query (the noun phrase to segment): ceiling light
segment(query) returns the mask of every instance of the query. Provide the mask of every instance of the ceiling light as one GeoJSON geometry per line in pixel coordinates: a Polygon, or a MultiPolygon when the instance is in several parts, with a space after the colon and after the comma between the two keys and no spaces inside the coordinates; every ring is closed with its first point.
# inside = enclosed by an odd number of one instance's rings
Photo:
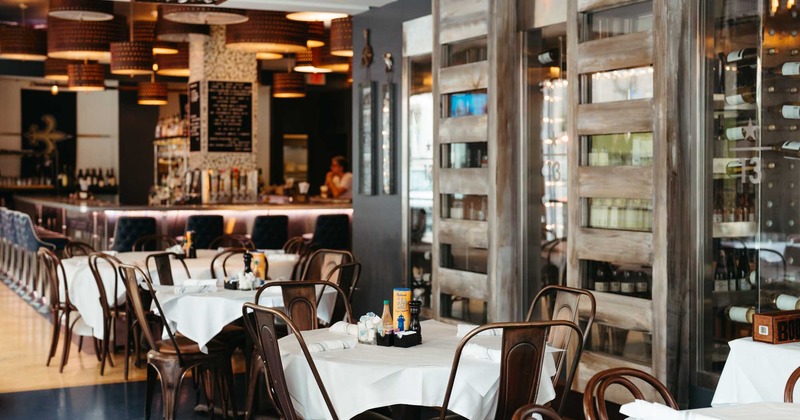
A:
{"type": "Polygon", "coordinates": [[[312,49],[308,48],[303,52],[297,54],[295,62],[294,71],[304,73],[329,73],[333,71],[330,69],[322,68],[318,68],[313,65],[313,54],[312,49]]]}
{"type": "Polygon", "coordinates": [[[70,64],[80,64],[80,61],[47,58],[44,63],[44,78],[49,80],[64,81],[68,81],[67,66],[70,64]]]}
{"type": "Polygon", "coordinates": [[[189,60],[189,50],[188,45],[184,44],[179,49],[179,53],[171,55],[160,55],[156,56],[157,74],[165,76],[184,77],[189,77],[190,73],[189,60]]]}
{"type": "Polygon", "coordinates": [[[226,47],[237,51],[252,52],[298,53],[306,50],[307,34],[307,24],[286,19],[284,12],[260,11],[249,10],[247,14],[249,18],[248,22],[227,26],[226,31],[226,47]]]}
{"type": "Polygon", "coordinates": [[[296,73],[275,73],[273,76],[273,97],[278,98],[301,98],[306,96],[305,91],[305,78],[302,74],[296,73]]]}
{"type": "Polygon", "coordinates": [[[86,0],[49,0],[49,8],[48,15],[57,18],[78,21],[107,21],[114,19],[113,8],[113,3],[108,1],[86,0]]]}
{"type": "Polygon", "coordinates": [[[166,105],[168,102],[168,91],[166,83],[162,82],[148,81],[150,82],[140,82],[137,89],[138,93],[138,104],[143,105],[166,105]]]}
{"type": "Polygon", "coordinates": [[[270,52],[257,52],[256,55],[256,59],[259,60],[275,60],[283,58],[283,54],[276,53],[270,52]]]}
{"type": "Polygon", "coordinates": [[[0,31],[0,58],[4,59],[15,60],[44,61],[47,57],[47,34],[45,30],[37,30],[30,27],[22,26],[9,26],[0,31]]]}
{"type": "Polygon", "coordinates": [[[343,13],[321,12],[310,12],[295,12],[289,13],[285,16],[291,20],[311,22],[309,21],[322,21],[328,24],[334,19],[347,17],[348,15],[343,13]]]}
{"type": "Polygon", "coordinates": [[[162,15],[159,15],[156,25],[156,38],[161,41],[176,42],[189,42],[191,34],[200,35],[206,37],[210,37],[210,28],[206,25],[195,25],[175,22],[164,19],[162,15]]]}
{"type": "Polygon", "coordinates": [[[320,47],[326,44],[326,38],[325,27],[324,22],[318,21],[308,22],[307,48],[315,48],[320,47]]]}
{"type": "Polygon", "coordinates": [[[71,91],[101,91],[105,89],[104,81],[105,73],[103,66],[96,63],[85,63],[83,64],[69,64],[67,68],[69,79],[68,86],[71,91]]]}
{"type": "Polygon", "coordinates": [[[345,73],[348,71],[350,60],[349,58],[331,55],[329,44],[321,47],[312,49],[313,59],[313,66],[317,68],[329,69],[334,72],[345,73]]]}
{"type": "Polygon", "coordinates": [[[110,61],[110,43],[119,40],[119,27],[117,21],[74,21],[50,17],[48,21],[48,57],[54,58],[80,60],[89,60],[105,62],[110,61]]]}
{"type": "Polygon", "coordinates": [[[352,17],[346,17],[332,20],[330,31],[330,53],[336,56],[349,57],[353,57],[352,26],[352,17]]]}
{"type": "Polygon", "coordinates": [[[162,16],[166,19],[175,22],[190,24],[219,25],[226,25],[242,23],[247,21],[248,17],[244,10],[205,6],[190,6],[164,5],[162,8],[162,16]]]}

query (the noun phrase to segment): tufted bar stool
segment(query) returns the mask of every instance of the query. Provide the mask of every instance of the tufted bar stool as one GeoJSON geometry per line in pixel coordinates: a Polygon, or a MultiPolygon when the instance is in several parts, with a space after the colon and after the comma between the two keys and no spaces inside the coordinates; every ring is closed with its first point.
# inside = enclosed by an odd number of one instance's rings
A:
{"type": "Polygon", "coordinates": [[[112,250],[119,252],[127,252],[132,250],[134,244],[138,238],[147,235],[152,235],[156,233],[157,227],[156,219],[152,217],[120,217],[117,221],[114,234],[114,240],[112,250]]]}
{"type": "Polygon", "coordinates": [[[186,227],[186,231],[193,231],[194,235],[192,241],[197,249],[208,249],[211,242],[224,234],[224,218],[220,215],[192,215],[187,218],[186,227]]]}
{"type": "Polygon", "coordinates": [[[44,300],[44,291],[38,275],[38,259],[37,252],[41,246],[54,251],[57,247],[53,244],[42,240],[37,233],[31,218],[28,214],[19,212],[14,212],[16,227],[17,242],[19,247],[18,255],[19,261],[18,266],[19,280],[25,290],[24,299],[33,301],[34,306],[39,306],[44,300]]]}
{"type": "Polygon", "coordinates": [[[251,239],[257,249],[282,249],[288,238],[288,216],[284,215],[276,215],[274,216],[257,216],[254,220],[253,226],[251,234],[251,239]]]}
{"type": "Polygon", "coordinates": [[[325,249],[348,250],[350,246],[350,228],[349,217],[346,215],[319,215],[316,221],[314,235],[312,241],[312,247],[315,249],[325,249]]]}

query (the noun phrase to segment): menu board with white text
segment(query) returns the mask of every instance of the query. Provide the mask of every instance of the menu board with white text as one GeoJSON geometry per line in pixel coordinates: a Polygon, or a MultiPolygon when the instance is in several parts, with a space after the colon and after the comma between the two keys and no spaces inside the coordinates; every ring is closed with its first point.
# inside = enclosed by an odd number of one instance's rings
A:
{"type": "Polygon", "coordinates": [[[252,96],[253,88],[251,82],[208,81],[208,152],[252,152],[252,114],[253,102],[252,96]]]}

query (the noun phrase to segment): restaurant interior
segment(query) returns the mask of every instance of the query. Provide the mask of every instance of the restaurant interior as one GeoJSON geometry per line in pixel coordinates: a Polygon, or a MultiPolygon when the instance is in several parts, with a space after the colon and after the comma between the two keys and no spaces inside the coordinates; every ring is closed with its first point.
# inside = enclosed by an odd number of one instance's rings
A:
{"type": "Polygon", "coordinates": [[[800,181],[800,5],[791,0],[7,0],[0,2],[0,338],[0,419],[236,418],[253,419],[753,419],[798,419],[800,390],[800,181]]]}

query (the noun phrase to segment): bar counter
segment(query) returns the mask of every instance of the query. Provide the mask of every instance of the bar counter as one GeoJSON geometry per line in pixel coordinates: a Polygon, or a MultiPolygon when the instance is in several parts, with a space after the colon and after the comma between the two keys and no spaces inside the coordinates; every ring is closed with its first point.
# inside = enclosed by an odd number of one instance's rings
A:
{"type": "Polygon", "coordinates": [[[65,197],[47,197],[15,196],[16,210],[29,213],[36,224],[50,230],[68,235],[75,240],[92,244],[96,248],[108,248],[112,241],[116,220],[120,217],[155,217],[159,226],[159,233],[174,237],[185,234],[185,223],[188,216],[199,214],[216,214],[225,217],[225,233],[250,234],[255,216],[268,215],[287,215],[289,219],[288,234],[290,238],[313,232],[317,216],[325,214],[345,214],[352,217],[352,205],[349,201],[328,199],[311,199],[310,203],[269,204],[265,203],[179,205],[169,206],[123,205],[115,202],[95,199],[85,200],[70,199],[65,197]]]}

